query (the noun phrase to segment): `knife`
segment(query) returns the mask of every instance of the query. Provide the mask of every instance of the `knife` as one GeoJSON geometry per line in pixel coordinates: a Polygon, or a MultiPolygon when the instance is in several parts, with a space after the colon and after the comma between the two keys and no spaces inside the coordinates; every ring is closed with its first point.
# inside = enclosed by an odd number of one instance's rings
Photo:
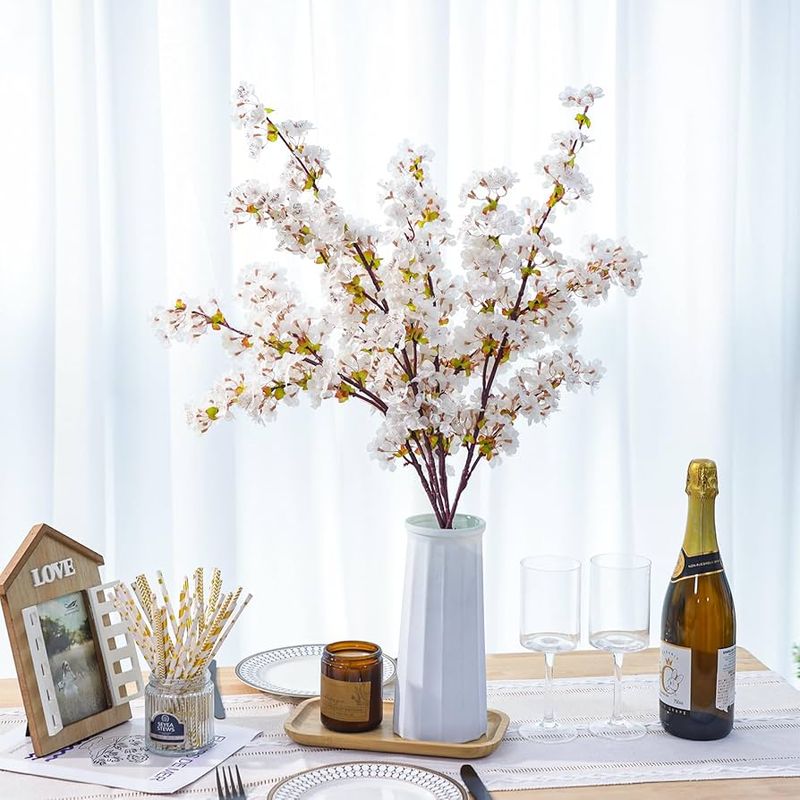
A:
{"type": "Polygon", "coordinates": [[[216,719],[226,719],[226,714],[222,700],[217,680],[217,668],[216,661],[212,660],[208,667],[214,688],[214,715],[216,719]]]}
{"type": "Polygon", "coordinates": [[[460,770],[460,774],[462,779],[465,783],[469,791],[476,800],[491,800],[490,794],[472,766],[467,764],[462,766],[460,770]]]}

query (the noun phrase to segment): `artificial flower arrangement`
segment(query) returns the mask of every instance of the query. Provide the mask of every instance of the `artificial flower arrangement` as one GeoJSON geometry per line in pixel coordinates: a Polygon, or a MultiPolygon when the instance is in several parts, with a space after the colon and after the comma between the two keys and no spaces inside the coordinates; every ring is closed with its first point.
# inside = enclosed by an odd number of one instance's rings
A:
{"type": "Polygon", "coordinates": [[[590,110],[603,93],[599,87],[567,88],[559,97],[565,106],[575,110],[575,128],[554,135],[551,150],[537,165],[544,178],[544,200],[523,199],[512,209],[508,196],[518,178],[506,168],[472,173],[460,194],[467,211],[457,232],[430,178],[432,151],[404,143],[389,165],[389,177],[379,185],[388,223],[383,229],[350,216],[338,205],[328,179],[328,151],[307,141],[310,122],[278,120],[245,83],[234,94],[234,119],[246,134],[253,158],[270,145],[285,148],[289,160],[276,188],[250,179],[229,192],[230,226],[250,224],[275,231],[278,246],[318,264],[325,302],[319,309],[308,308],[280,268],[259,262],[246,267],[240,278],[241,321],[229,318],[215,297],[201,302],[184,297],[154,313],[156,329],[165,340],[193,340],[211,331],[218,332],[234,366],[199,407],[189,410],[190,420],[201,433],[241,411],[260,423],[272,419],[279,407],[294,405],[305,395],[314,407],[324,400],[366,402],[381,420],[369,450],[385,466],[405,465],[416,472],[440,527],[451,528],[464,490],[481,462],[497,463],[517,448],[516,422],[541,422],[557,409],[561,391],[596,386],[604,370],[598,361],[586,361],[574,349],[581,330],[578,308],[605,300],[612,285],[632,295],[639,287],[642,254],[624,240],[589,238],[581,258],[564,257],[551,227],[558,211],[590,197],[593,188],[577,164],[591,128],[590,110]],[[461,270],[454,272],[445,265],[445,248],[458,243],[461,248],[461,270]]]}

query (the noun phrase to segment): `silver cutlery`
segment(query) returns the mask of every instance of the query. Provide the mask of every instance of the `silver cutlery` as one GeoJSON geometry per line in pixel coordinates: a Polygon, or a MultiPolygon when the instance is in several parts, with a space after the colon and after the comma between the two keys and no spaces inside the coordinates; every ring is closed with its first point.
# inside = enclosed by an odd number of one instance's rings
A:
{"type": "Polygon", "coordinates": [[[465,783],[469,791],[476,800],[491,800],[491,797],[486,787],[471,765],[462,765],[460,772],[461,778],[465,783]]]}
{"type": "Polygon", "coordinates": [[[217,673],[217,667],[216,660],[212,660],[208,666],[209,671],[214,687],[214,715],[216,719],[226,719],[226,714],[218,684],[217,673]]]}
{"type": "Polygon", "coordinates": [[[223,767],[215,768],[216,781],[219,800],[246,800],[246,796],[238,766],[232,767],[223,767]]]}

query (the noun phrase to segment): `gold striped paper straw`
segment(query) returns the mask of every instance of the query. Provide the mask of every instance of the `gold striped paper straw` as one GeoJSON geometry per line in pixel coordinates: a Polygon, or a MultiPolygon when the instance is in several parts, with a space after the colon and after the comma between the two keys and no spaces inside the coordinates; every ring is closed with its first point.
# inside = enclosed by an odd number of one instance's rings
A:
{"type": "Polygon", "coordinates": [[[212,571],[211,584],[211,589],[207,611],[206,625],[208,625],[216,611],[219,600],[222,587],[221,572],[216,566],[212,571]]]}
{"type": "Polygon", "coordinates": [[[201,655],[201,660],[197,670],[202,669],[209,663],[218,647],[225,635],[226,626],[233,615],[241,591],[241,587],[236,592],[228,596],[225,603],[221,609],[220,614],[212,630],[211,635],[204,645],[201,655]]]}
{"type": "Polygon", "coordinates": [[[209,661],[215,658],[221,647],[231,630],[235,625],[239,618],[239,617],[252,598],[252,594],[247,594],[242,604],[230,620],[229,624],[227,624],[222,635],[217,642],[210,655],[209,661]]]}
{"type": "Polygon", "coordinates": [[[189,592],[189,582],[188,577],[184,577],[183,583],[179,595],[178,630],[176,637],[181,642],[189,625],[190,597],[189,592]]]}
{"type": "Polygon", "coordinates": [[[151,625],[155,625],[155,619],[154,604],[152,600],[153,594],[144,575],[138,575],[133,582],[133,589],[141,607],[151,625]]]}
{"type": "Polygon", "coordinates": [[[205,613],[204,600],[204,571],[202,566],[195,568],[194,574],[195,594],[195,600],[197,604],[197,609],[196,613],[200,632],[202,632],[205,626],[205,621],[204,617],[205,613]]]}
{"type": "Polygon", "coordinates": [[[156,650],[157,660],[156,673],[159,680],[164,681],[166,676],[165,653],[165,644],[164,637],[166,625],[166,609],[162,607],[158,609],[158,616],[156,630],[156,650]]]}
{"type": "Polygon", "coordinates": [[[209,637],[213,635],[213,630],[221,618],[221,616],[229,601],[231,595],[225,595],[218,604],[213,614],[206,621],[206,625],[203,637],[200,642],[201,646],[207,641],[209,637]]]}
{"type": "Polygon", "coordinates": [[[177,621],[166,584],[162,573],[159,569],[156,574],[158,584],[161,591],[169,621],[177,639],[178,629],[177,621]]]}
{"type": "MultiPolygon", "coordinates": [[[[191,624],[182,644],[181,656],[177,668],[176,677],[187,677],[192,663],[194,659],[194,652],[197,646],[199,618],[196,613],[193,616],[191,624]]],[[[195,611],[199,607],[195,598],[195,611]]]]}
{"type": "Polygon", "coordinates": [[[212,621],[207,628],[191,669],[191,673],[195,674],[204,666],[208,655],[211,651],[221,631],[233,594],[228,594],[223,600],[218,609],[212,621]]]}

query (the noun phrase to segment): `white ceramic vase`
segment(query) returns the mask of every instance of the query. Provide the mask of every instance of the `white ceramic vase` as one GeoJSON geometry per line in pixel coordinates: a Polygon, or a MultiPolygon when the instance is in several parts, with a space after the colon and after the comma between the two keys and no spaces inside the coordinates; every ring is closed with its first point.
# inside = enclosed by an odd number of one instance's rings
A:
{"type": "Polygon", "coordinates": [[[395,690],[394,731],[403,738],[458,743],[474,740],[485,734],[487,726],[482,553],[483,519],[457,514],[452,531],[439,528],[434,514],[413,516],[406,520],[408,536],[403,604],[395,690]]]}

